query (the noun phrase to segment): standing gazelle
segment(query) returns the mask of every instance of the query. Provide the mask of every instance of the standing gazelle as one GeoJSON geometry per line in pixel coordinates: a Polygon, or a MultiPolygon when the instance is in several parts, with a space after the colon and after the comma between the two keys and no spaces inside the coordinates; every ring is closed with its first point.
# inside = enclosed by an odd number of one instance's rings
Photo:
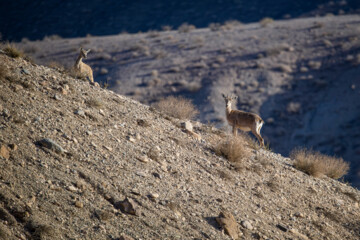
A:
{"type": "Polygon", "coordinates": [[[233,110],[231,109],[231,105],[232,101],[237,99],[237,97],[232,97],[226,96],[222,94],[226,104],[226,116],[228,123],[232,126],[233,130],[233,133],[236,137],[238,128],[245,132],[250,131],[255,135],[260,143],[261,146],[264,146],[264,141],[260,134],[260,131],[264,122],[261,118],[261,117],[256,114],[242,111],[238,110],[233,110]]]}
{"type": "Polygon", "coordinates": [[[91,51],[91,49],[87,50],[85,50],[82,48],[80,48],[80,52],[78,57],[75,63],[74,67],[75,71],[89,78],[89,79],[91,83],[94,83],[93,74],[93,72],[90,66],[82,62],[83,57],[85,59],[87,58],[87,54],[91,51]]]}

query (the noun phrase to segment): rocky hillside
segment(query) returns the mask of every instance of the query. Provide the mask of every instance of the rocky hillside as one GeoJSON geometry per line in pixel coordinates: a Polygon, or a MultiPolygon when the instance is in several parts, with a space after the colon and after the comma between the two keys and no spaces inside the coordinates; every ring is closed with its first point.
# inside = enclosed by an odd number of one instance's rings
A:
{"type": "Polygon", "coordinates": [[[182,121],[165,115],[145,105],[110,91],[91,85],[86,81],[75,79],[59,70],[33,64],[22,59],[14,59],[0,53],[0,147],[0,238],[5,239],[230,239],[226,230],[239,239],[359,239],[360,210],[359,206],[360,192],[346,184],[327,178],[314,178],[294,169],[292,160],[263,149],[254,149],[244,142],[248,157],[244,160],[242,170],[237,169],[224,158],[215,154],[213,148],[225,137],[227,133],[197,122],[192,122],[195,131],[201,138],[195,139],[180,128],[182,121]],[[224,216],[225,231],[221,229],[216,219],[220,215],[224,216]]]}
{"type": "Polygon", "coordinates": [[[193,100],[201,112],[199,119],[204,123],[210,121],[219,126],[226,126],[224,104],[221,93],[239,95],[237,108],[258,113],[267,121],[262,131],[265,139],[275,151],[286,156],[296,146],[306,146],[327,154],[340,156],[352,164],[352,170],[347,179],[355,186],[360,187],[360,180],[358,176],[360,157],[359,100],[360,27],[360,16],[344,16],[301,19],[271,22],[271,18],[261,23],[243,25],[233,22],[223,25],[214,25],[210,28],[192,30],[190,26],[185,26],[181,31],[151,32],[140,34],[124,34],[106,37],[95,37],[72,39],[62,39],[31,42],[27,41],[17,44],[40,63],[47,65],[56,62],[69,67],[75,62],[80,46],[92,49],[86,62],[93,67],[96,81],[110,84],[110,88],[120,94],[129,96],[145,104],[150,104],[165,96],[172,95],[183,95],[193,100]]]}

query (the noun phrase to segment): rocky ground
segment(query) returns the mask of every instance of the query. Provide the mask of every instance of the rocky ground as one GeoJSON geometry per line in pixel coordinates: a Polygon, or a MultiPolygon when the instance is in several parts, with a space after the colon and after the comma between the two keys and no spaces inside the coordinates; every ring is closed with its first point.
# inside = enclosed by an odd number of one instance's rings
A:
{"type": "Polygon", "coordinates": [[[264,22],[244,25],[233,22],[223,25],[214,25],[210,28],[192,30],[190,25],[179,31],[158,32],[154,31],[140,34],[124,34],[113,36],[70,39],[59,39],[30,42],[25,40],[17,45],[22,48],[38,62],[45,65],[59,63],[68,67],[72,66],[77,56],[80,46],[93,49],[86,62],[93,67],[96,81],[108,85],[115,92],[126,95],[143,103],[150,104],[167,95],[182,95],[193,100],[200,111],[199,120],[204,123],[211,121],[219,127],[226,126],[224,104],[221,93],[239,95],[238,109],[258,113],[267,122],[262,130],[265,139],[275,151],[286,156],[294,147],[305,146],[327,154],[340,156],[351,163],[351,173],[346,179],[356,186],[360,187],[360,181],[357,175],[359,170],[360,142],[359,116],[360,112],[359,92],[360,34],[360,17],[355,15],[297,19],[271,22],[271,18],[264,22]]]}
{"type": "Polygon", "coordinates": [[[0,238],[6,239],[230,239],[215,220],[220,215],[224,216],[223,223],[230,223],[224,227],[240,239],[359,239],[360,211],[359,206],[360,192],[346,184],[329,178],[313,178],[293,168],[293,160],[263,149],[252,148],[246,144],[247,151],[251,154],[244,161],[243,170],[237,171],[225,158],[215,155],[213,148],[228,134],[198,122],[192,122],[195,131],[202,139],[195,139],[180,127],[182,121],[172,118],[136,101],[108,90],[91,85],[86,81],[75,79],[57,69],[36,65],[22,59],[14,59],[0,53],[0,62],[5,68],[0,76],[0,165],[0,238]]]}

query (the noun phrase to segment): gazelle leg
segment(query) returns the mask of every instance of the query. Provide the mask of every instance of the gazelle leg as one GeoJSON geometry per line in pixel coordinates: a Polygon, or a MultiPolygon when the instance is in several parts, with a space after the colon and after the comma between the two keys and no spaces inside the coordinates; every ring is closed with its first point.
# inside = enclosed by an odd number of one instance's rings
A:
{"type": "Polygon", "coordinates": [[[265,146],[264,145],[264,141],[260,134],[256,131],[254,130],[252,130],[252,133],[255,135],[259,142],[261,147],[265,146]]]}
{"type": "Polygon", "coordinates": [[[232,129],[234,137],[235,136],[237,136],[237,127],[236,129],[235,125],[233,125],[233,129],[232,129]]]}

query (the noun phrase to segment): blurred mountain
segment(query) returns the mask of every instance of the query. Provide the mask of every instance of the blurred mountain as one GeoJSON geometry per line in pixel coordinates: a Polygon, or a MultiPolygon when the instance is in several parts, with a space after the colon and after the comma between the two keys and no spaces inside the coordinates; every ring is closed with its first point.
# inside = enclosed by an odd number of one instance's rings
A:
{"type": "Polygon", "coordinates": [[[88,1],[65,1],[57,0],[43,1],[39,0],[35,1],[19,0],[15,1],[0,1],[0,32],[5,40],[18,41],[25,37],[33,40],[56,34],[67,38],[84,36],[88,34],[95,35],[111,35],[126,31],[134,34],[139,31],[158,30],[165,26],[176,28],[186,21],[198,27],[205,27],[214,22],[222,23],[229,20],[237,20],[245,23],[256,22],[265,17],[270,17],[275,19],[294,18],[304,16],[314,16],[318,15],[354,13],[359,11],[360,1],[356,0],[340,1],[317,0],[313,1],[261,0],[248,1],[240,0],[170,1],[161,0],[153,1],[138,0],[132,1],[127,0],[119,1],[102,1],[98,0],[88,1]]]}

